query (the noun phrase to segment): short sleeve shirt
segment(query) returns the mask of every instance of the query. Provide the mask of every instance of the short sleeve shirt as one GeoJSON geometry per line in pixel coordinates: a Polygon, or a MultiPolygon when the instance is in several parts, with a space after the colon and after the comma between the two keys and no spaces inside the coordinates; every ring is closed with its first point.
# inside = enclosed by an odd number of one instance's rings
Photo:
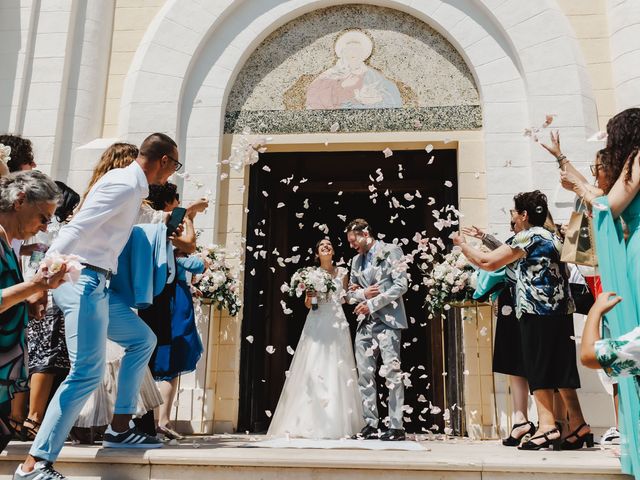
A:
{"type": "Polygon", "coordinates": [[[533,227],[516,234],[510,243],[512,248],[519,248],[525,252],[525,256],[515,264],[516,285],[515,290],[516,314],[519,319],[523,313],[539,315],[553,315],[572,314],[575,309],[569,290],[568,277],[566,266],[560,260],[561,243],[558,237],[542,227],[533,227]]]}

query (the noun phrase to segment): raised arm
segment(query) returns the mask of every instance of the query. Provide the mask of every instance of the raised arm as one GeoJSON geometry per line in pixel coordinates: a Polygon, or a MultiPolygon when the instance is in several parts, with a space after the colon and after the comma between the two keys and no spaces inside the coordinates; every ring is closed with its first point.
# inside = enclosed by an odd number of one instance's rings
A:
{"type": "Polygon", "coordinates": [[[577,170],[570,160],[561,152],[559,131],[550,131],[550,144],[539,143],[543,148],[553,156],[555,157],[561,170],[575,177],[577,181],[588,184],[589,182],[579,170],[577,170]]]}
{"type": "Polygon", "coordinates": [[[487,271],[494,271],[519,259],[525,256],[525,251],[519,248],[513,248],[505,243],[491,252],[484,252],[466,243],[464,236],[457,234],[453,238],[453,242],[462,249],[462,252],[469,261],[480,268],[487,271]]]}

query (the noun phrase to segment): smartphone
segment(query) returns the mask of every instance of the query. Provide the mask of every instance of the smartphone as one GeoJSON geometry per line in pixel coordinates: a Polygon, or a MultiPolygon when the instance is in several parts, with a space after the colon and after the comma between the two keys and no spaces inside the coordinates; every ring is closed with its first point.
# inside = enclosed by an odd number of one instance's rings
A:
{"type": "Polygon", "coordinates": [[[167,236],[171,236],[176,230],[182,222],[186,214],[186,209],[181,207],[177,207],[172,211],[167,223],[167,236]]]}

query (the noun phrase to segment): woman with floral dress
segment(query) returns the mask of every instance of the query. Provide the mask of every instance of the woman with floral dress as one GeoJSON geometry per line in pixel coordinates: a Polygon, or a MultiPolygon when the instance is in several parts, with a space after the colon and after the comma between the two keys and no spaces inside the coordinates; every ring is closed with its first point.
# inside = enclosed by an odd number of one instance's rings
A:
{"type": "Polygon", "coordinates": [[[601,338],[600,324],[603,316],[615,307],[623,299],[612,292],[602,292],[587,316],[582,338],[581,361],[583,365],[589,368],[602,369],[611,377],[634,376],[636,381],[636,388],[640,395],[640,326],[617,338],[601,338]]]}

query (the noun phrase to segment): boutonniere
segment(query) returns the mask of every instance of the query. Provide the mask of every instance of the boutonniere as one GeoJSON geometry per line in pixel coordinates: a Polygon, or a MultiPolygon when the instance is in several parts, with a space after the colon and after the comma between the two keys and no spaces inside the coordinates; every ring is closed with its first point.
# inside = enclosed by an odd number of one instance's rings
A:
{"type": "Polygon", "coordinates": [[[376,253],[374,257],[374,262],[375,266],[378,266],[383,262],[387,260],[390,254],[389,250],[384,248],[380,248],[376,253]]]}

